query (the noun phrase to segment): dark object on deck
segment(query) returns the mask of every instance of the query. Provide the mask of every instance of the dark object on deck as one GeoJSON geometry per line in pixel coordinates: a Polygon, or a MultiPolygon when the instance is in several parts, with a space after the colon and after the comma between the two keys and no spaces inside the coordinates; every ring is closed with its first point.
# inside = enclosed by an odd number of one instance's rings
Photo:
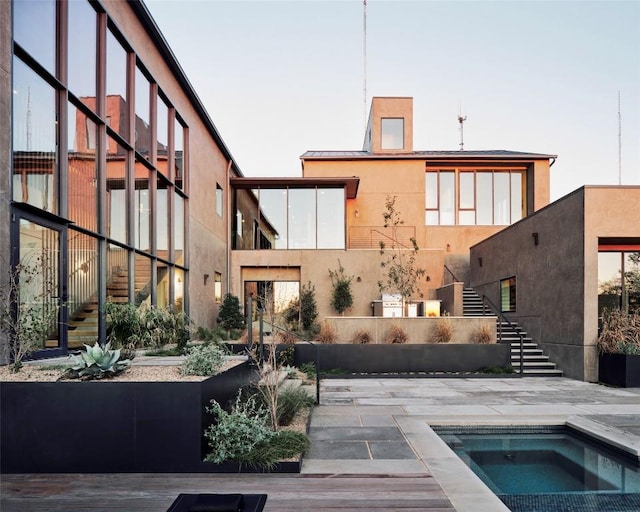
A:
{"type": "Polygon", "coordinates": [[[267,494],[244,494],[180,494],[166,512],[261,512],[264,508],[267,498],[267,494]]]}

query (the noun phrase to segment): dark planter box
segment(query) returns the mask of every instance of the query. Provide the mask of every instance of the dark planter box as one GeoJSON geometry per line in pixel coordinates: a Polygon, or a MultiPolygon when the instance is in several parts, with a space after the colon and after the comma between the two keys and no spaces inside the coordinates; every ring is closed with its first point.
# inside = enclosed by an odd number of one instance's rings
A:
{"type": "Polygon", "coordinates": [[[602,383],[620,387],[640,387],[640,355],[612,354],[601,354],[599,357],[599,381],[602,383]]]}
{"type": "Polygon", "coordinates": [[[510,363],[510,346],[506,344],[418,344],[388,345],[374,344],[370,345],[348,344],[322,344],[314,346],[307,344],[296,344],[295,363],[297,365],[308,362],[315,362],[318,356],[318,366],[321,372],[335,368],[339,368],[350,372],[391,373],[416,372],[474,372],[489,367],[507,367],[510,363]]]}
{"type": "MultiPolygon", "coordinates": [[[[221,374],[199,382],[7,382],[0,384],[0,473],[192,472],[235,472],[246,469],[235,463],[220,465],[202,462],[207,449],[203,433],[212,420],[204,410],[212,398],[225,406],[239,388],[257,380],[255,369],[245,362],[221,374]]],[[[296,471],[284,465],[281,471],[296,471]]]]}

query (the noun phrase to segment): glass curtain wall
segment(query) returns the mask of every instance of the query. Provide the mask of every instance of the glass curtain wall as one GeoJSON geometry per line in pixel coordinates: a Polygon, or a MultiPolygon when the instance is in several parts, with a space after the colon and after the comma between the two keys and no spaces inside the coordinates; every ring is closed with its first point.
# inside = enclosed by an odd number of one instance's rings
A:
{"type": "MultiPolygon", "coordinates": [[[[127,43],[97,1],[57,2],[53,0],[13,1],[12,139],[12,208],[40,218],[55,213],[63,231],[49,230],[27,220],[15,242],[22,258],[33,254],[36,239],[49,241],[39,250],[46,255],[48,274],[56,286],[65,282],[68,296],[64,297],[66,337],[52,331],[42,347],[60,347],[60,338],[73,348],[105,332],[99,312],[103,301],[144,303],[186,309],[184,289],[188,278],[185,249],[188,245],[185,220],[188,207],[186,142],[189,128],[144,65],[143,59],[127,43]],[[105,97],[97,98],[99,83],[106,84],[105,97]],[[127,84],[133,85],[129,95],[127,84]]],[[[61,295],[46,291],[43,281],[38,290],[53,299],[61,295]]],[[[25,288],[24,302],[34,302],[27,295],[33,293],[25,288]]]]}

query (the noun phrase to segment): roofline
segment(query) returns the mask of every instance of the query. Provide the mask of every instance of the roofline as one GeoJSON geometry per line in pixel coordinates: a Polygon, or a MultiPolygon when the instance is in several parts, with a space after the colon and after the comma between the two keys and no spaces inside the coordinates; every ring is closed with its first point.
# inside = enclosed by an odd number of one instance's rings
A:
{"type": "Polygon", "coordinates": [[[190,82],[147,7],[142,0],[129,0],[128,3],[150,37],[169,68],[175,77],[216,143],[227,160],[232,162],[232,169],[238,177],[243,175],[235,160],[190,82]]]}
{"type": "Polygon", "coordinates": [[[347,194],[347,199],[353,199],[357,197],[360,179],[359,177],[354,176],[352,177],[232,177],[230,180],[230,185],[237,189],[266,188],[281,188],[285,187],[294,188],[306,188],[316,186],[325,188],[332,187],[345,187],[347,194]]]}
{"type": "Polygon", "coordinates": [[[368,160],[427,160],[431,161],[450,160],[529,160],[552,159],[557,159],[557,155],[539,154],[525,153],[521,154],[499,155],[463,154],[467,152],[461,152],[458,154],[434,155],[415,153],[407,154],[372,154],[374,153],[359,155],[316,155],[308,156],[306,153],[300,156],[301,161],[310,160],[338,160],[345,161],[368,160]]]}

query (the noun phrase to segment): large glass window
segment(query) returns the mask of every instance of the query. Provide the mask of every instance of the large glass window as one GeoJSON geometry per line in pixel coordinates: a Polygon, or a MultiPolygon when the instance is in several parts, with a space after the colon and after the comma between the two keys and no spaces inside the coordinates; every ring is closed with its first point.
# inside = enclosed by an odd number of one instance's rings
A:
{"type": "Polygon", "coordinates": [[[516,312],[516,277],[509,277],[511,278],[500,280],[501,302],[501,312],[516,312]]]}
{"type": "Polygon", "coordinates": [[[97,179],[95,141],[96,137],[96,125],[79,109],[69,102],[68,111],[68,136],[67,140],[68,158],[68,217],[79,226],[97,232],[97,217],[98,213],[97,196],[97,179]]]}
{"type": "Polygon", "coordinates": [[[169,142],[168,133],[169,111],[168,107],[160,95],[157,99],[157,136],[157,167],[165,176],[169,177],[168,162],[167,160],[168,156],[169,142]]]}
{"type": "Polygon", "coordinates": [[[601,250],[598,255],[598,297],[599,317],[604,309],[621,309],[625,311],[640,313],[640,251],[619,251],[613,250],[609,251],[601,250]]]}
{"type": "Polygon", "coordinates": [[[107,221],[107,235],[113,239],[122,243],[128,243],[127,232],[127,167],[126,152],[124,148],[120,145],[111,137],[107,137],[106,195],[107,221]]]}
{"type": "Polygon", "coordinates": [[[288,247],[287,240],[287,190],[279,189],[261,189],[259,193],[260,217],[258,221],[260,226],[260,230],[268,240],[272,240],[276,243],[270,248],[285,249],[288,247]]]}
{"type": "Polygon", "coordinates": [[[95,110],[96,82],[96,24],[97,16],[95,11],[87,1],[70,1],[68,5],[68,87],[70,91],[84,102],[93,110],[95,110]]]}
{"type": "Polygon", "coordinates": [[[139,67],[136,67],[135,80],[135,149],[146,159],[150,158],[151,137],[150,122],[150,83],[139,67]]]}
{"type": "Polygon", "coordinates": [[[127,75],[127,53],[115,37],[111,31],[107,31],[106,74],[107,114],[107,124],[116,132],[126,140],[130,141],[129,126],[129,116],[126,91],[127,75]]]}
{"type": "Polygon", "coordinates": [[[184,264],[184,255],[183,257],[185,240],[184,211],[184,200],[182,196],[177,193],[174,193],[174,261],[179,264],[184,264]]]}
{"type": "Polygon", "coordinates": [[[169,241],[169,195],[171,192],[169,182],[158,173],[157,178],[156,205],[156,247],[158,252],[158,256],[163,258],[168,259],[169,241]]]}
{"type": "Polygon", "coordinates": [[[150,186],[150,171],[142,164],[137,161],[135,174],[134,223],[135,247],[141,250],[150,251],[151,246],[150,235],[151,237],[150,226],[151,209],[150,186]]]}
{"type": "Polygon", "coordinates": [[[70,229],[68,235],[67,263],[68,267],[68,292],[67,307],[69,328],[68,333],[68,348],[82,348],[83,344],[93,344],[98,335],[98,325],[96,321],[97,309],[95,299],[98,295],[98,261],[97,240],[92,236],[70,229]]]}
{"type": "Polygon", "coordinates": [[[396,150],[404,149],[404,118],[381,118],[381,149],[396,150]]]}
{"type": "Polygon", "coordinates": [[[344,189],[329,189],[319,188],[317,191],[317,249],[342,249],[345,245],[345,226],[344,209],[336,206],[344,205],[345,199],[344,189]]]}
{"type": "Polygon", "coordinates": [[[16,1],[12,3],[13,13],[14,39],[36,60],[53,75],[55,75],[56,63],[56,0],[30,0],[28,1],[16,1]]]}
{"type": "Polygon", "coordinates": [[[288,237],[289,240],[288,249],[316,248],[316,210],[315,189],[290,189],[288,196],[288,226],[289,230],[288,237]]]}
{"type": "Polygon", "coordinates": [[[455,169],[427,171],[425,183],[425,221],[427,225],[509,225],[523,218],[525,207],[524,202],[523,179],[524,171],[508,170],[504,171],[455,169]]]}
{"type": "Polygon", "coordinates": [[[177,118],[174,123],[174,182],[177,188],[184,189],[186,180],[184,165],[184,147],[185,129],[177,118]]]}
{"type": "Polygon", "coordinates": [[[14,201],[23,202],[49,212],[58,213],[57,198],[56,194],[58,149],[56,134],[57,117],[56,110],[56,94],[54,89],[20,60],[14,57],[13,64],[13,195],[14,201]]]}

